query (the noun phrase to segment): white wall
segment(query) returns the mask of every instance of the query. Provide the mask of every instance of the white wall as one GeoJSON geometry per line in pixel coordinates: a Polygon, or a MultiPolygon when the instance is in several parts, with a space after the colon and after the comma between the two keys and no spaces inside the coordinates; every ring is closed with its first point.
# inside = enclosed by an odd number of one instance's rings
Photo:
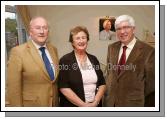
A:
{"type": "Polygon", "coordinates": [[[69,52],[72,50],[71,44],[68,42],[70,29],[78,25],[83,25],[87,27],[89,31],[90,35],[90,39],[88,47],[88,52],[95,55],[99,60],[102,63],[106,63],[107,51],[108,45],[114,41],[103,41],[99,40],[99,18],[103,18],[106,16],[112,16],[116,17],[123,14],[128,14],[135,18],[136,24],[136,36],[140,39],[142,40],[144,36],[144,30],[148,30],[153,33],[155,30],[155,11],[154,6],[146,6],[148,5],[140,6],[142,5],[136,6],[132,5],[126,6],[122,5],[117,5],[97,6],[93,5],[85,6],[77,5],[79,6],[70,6],[66,5],[58,6],[53,5],[51,6],[36,6],[34,5],[29,7],[32,18],[34,16],[43,16],[49,21],[50,27],[50,37],[49,37],[51,41],[58,49],[59,57],[60,57],[69,52]]]}

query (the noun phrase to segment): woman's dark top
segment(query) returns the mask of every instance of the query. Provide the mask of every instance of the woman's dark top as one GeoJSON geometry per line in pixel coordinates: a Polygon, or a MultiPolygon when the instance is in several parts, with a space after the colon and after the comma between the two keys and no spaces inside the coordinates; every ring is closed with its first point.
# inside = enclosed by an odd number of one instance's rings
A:
{"type": "MultiPolygon", "coordinates": [[[[82,75],[80,71],[79,66],[78,66],[74,51],[72,51],[72,52],[65,55],[60,59],[59,68],[60,70],[58,78],[58,88],[71,88],[79,98],[85,102],[84,88],[83,86],[82,75]]],[[[92,55],[87,53],[87,55],[92,65],[95,70],[97,76],[96,91],[97,92],[99,86],[101,85],[105,85],[105,79],[104,79],[102,71],[101,71],[99,62],[96,57],[92,55]]],[[[65,107],[70,107],[77,106],[68,101],[68,100],[61,92],[59,92],[60,96],[60,106],[65,107]]]]}

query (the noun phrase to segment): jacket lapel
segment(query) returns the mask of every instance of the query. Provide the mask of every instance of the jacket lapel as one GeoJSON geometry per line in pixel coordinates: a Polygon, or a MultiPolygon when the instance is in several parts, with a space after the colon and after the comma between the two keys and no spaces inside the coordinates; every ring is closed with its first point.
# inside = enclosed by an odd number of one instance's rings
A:
{"type": "Polygon", "coordinates": [[[55,51],[56,49],[54,51],[54,49],[48,42],[47,47],[47,48],[49,52],[51,57],[54,64],[55,73],[55,77],[53,81],[54,83],[57,78],[59,70],[58,69],[58,58],[57,51],[55,51]]]}
{"type": "MultiPolygon", "coordinates": [[[[116,44],[116,45],[113,49],[112,48],[114,57],[113,62],[114,60],[113,64],[117,64],[118,62],[119,52],[121,45],[121,43],[120,43],[116,44]]],[[[112,54],[111,53],[111,55],[112,55],[112,54]]]]}
{"type": "MultiPolygon", "coordinates": [[[[113,49],[112,48],[112,52],[111,56],[113,56],[113,60],[112,64],[115,66],[117,66],[118,62],[119,52],[121,46],[121,42],[118,42],[118,45],[117,43],[113,49]]],[[[116,77],[118,73],[117,70],[114,70],[114,74],[117,74],[115,75],[116,77]]]]}
{"type": "Polygon", "coordinates": [[[39,53],[38,52],[38,51],[34,45],[33,44],[31,40],[29,40],[28,43],[27,47],[28,47],[30,54],[31,55],[33,59],[40,68],[41,71],[42,69],[42,72],[48,77],[46,78],[44,79],[50,79],[49,76],[49,75],[46,70],[45,66],[41,57],[39,53]]]}
{"type": "Polygon", "coordinates": [[[137,59],[140,54],[142,50],[143,45],[142,47],[141,42],[142,41],[139,41],[137,40],[135,45],[130,54],[128,59],[127,60],[126,64],[132,63],[137,59]]]}

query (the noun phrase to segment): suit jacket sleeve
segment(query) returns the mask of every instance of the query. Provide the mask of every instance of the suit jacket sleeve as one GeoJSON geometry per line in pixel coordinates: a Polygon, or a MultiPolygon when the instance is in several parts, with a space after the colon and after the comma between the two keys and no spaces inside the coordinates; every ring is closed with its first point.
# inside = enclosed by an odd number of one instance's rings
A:
{"type": "Polygon", "coordinates": [[[10,99],[8,99],[11,106],[22,106],[22,79],[21,81],[22,77],[22,60],[18,53],[17,48],[13,48],[11,51],[10,57],[7,65],[7,94],[9,95],[8,98],[10,99]]]}
{"type": "Polygon", "coordinates": [[[149,53],[148,56],[146,60],[145,67],[145,78],[146,76],[145,81],[145,96],[147,96],[155,91],[155,50],[154,49],[150,51],[150,55],[149,53]]]}

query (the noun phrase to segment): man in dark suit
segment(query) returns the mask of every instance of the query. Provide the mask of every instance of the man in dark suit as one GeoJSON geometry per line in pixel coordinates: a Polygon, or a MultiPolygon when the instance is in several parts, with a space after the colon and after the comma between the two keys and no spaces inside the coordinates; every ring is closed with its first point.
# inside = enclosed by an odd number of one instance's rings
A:
{"type": "Polygon", "coordinates": [[[117,18],[115,22],[116,34],[119,40],[119,41],[110,45],[109,45],[108,49],[107,66],[108,70],[107,73],[106,82],[107,90],[104,97],[104,106],[127,107],[136,107],[151,106],[155,106],[155,52],[154,48],[135,38],[135,22],[133,18],[131,16],[127,15],[122,15],[117,18]]]}

